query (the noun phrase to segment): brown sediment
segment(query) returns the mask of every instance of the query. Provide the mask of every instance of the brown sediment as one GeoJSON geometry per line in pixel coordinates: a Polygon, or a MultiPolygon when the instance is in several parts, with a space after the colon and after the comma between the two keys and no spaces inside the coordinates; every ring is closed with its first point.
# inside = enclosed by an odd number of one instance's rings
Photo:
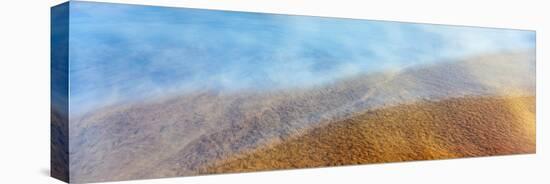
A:
{"type": "Polygon", "coordinates": [[[352,76],[334,82],[316,86],[270,91],[243,90],[237,93],[211,90],[200,91],[173,96],[157,97],[142,101],[108,106],[80,115],[71,115],[70,138],[70,158],[71,182],[91,182],[183,176],[214,173],[329,166],[415,160],[437,159],[523,153],[533,153],[535,149],[535,111],[534,98],[535,90],[534,59],[531,54],[512,53],[500,55],[411,67],[400,70],[352,76]]]}
{"type": "Polygon", "coordinates": [[[426,101],[376,110],[368,111],[345,120],[331,123],[325,126],[316,128],[307,133],[278,144],[267,145],[258,149],[248,151],[217,162],[201,171],[203,173],[220,173],[315,167],[421,160],[444,159],[467,157],[535,153],[535,96],[527,97],[471,97],[457,98],[434,102],[426,101]]]}

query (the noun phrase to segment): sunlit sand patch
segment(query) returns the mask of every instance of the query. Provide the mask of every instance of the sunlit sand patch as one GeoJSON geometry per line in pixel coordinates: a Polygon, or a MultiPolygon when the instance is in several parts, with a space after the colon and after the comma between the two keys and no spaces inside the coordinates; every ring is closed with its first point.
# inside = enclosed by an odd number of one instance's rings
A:
{"type": "Polygon", "coordinates": [[[535,101],[535,97],[469,97],[433,102],[423,102],[373,111],[369,111],[350,119],[331,123],[324,127],[316,128],[306,134],[275,145],[268,145],[260,149],[250,151],[217,162],[203,169],[202,173],[214,173],[241,172],[263,170],[316,167],[357,164],[420,160],[444,159],[466,157],[510,154],[535,153],[535,131],[531,128],[535,123],[533,118],[535,101]]]}

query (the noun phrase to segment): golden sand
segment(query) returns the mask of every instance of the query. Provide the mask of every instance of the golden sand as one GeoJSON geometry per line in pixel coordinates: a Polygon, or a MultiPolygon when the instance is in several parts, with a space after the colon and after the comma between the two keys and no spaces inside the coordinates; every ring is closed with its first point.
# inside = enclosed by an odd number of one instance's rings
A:
{"type": "Polygon", "coordinates": [[[535,153],[535,97],[513,97],[505,98],[483,97],[467,97],[435,102],[422,102],[365,112],[347,120],[331,123],[326,126],[315,128],[307,133],[278,144],[267,145],[217,162],[201,171],[203,173],[243,172],[265,170],[317,167],[404,161],[442,159],[466,157],[535,153]]]}

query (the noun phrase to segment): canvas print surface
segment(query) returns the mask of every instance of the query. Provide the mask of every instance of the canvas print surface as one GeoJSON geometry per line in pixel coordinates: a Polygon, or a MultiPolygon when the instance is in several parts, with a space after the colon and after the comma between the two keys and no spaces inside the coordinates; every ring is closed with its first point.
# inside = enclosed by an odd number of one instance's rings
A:
{"type": "Polygon", "coordinates": [[[535,153],[535,35],[533,31],[301,16],[86,2],[73,1],[52,8],[52,176],[70,182],[93,182],[301,168],[517,154],[535,153]]]}

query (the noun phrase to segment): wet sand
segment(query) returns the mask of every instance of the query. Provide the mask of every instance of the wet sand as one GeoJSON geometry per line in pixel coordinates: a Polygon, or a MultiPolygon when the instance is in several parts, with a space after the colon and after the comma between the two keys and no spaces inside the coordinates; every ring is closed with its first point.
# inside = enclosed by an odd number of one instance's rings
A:
{"type": "Polygon", "coordinates": [[[420,160],[444,159],[515,154],[535,153],[535,97],[468,97],[445,100],[437,102],[422,102],[365,112],[352,118],[341,121],[333,122],[325,126],[315,128],[309,132],[284,142],[275,143],[228,158],[203,169],[203,173],[245,172],[266,170],[319,167],[420,160]]]}
{"type": "Polygon", "coordinates": [[[176,96],[170,96],[104,107],[84,114],[71,116],[69,145],[71,182],[92,182],[196,175],[200,174],[356,164],[524,153],[534,153],[534,130],[535,62],[532,52],[513,52],[487,55],[449,62],[417,66],[401,70],[380,72],[346,78],[321,86],[274,91],[244,91],[237,93],[209,90],[176,96]]]}

